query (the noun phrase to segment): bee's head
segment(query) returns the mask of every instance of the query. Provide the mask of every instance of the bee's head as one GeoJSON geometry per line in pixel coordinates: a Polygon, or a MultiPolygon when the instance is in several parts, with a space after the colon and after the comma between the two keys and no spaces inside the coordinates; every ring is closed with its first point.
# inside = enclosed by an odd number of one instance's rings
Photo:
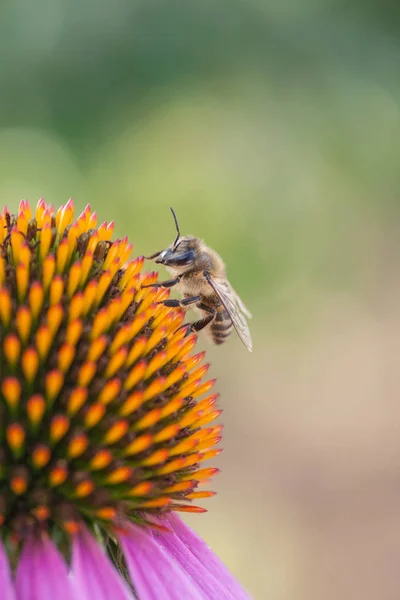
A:
{"type": "Polygon", "coordinates": [[[181,237],[178,222],[174,211],[171,206],[171,211],[173,215],[177,232],[177,236],[173,244],[164,250],[152,256],[151,258],[156,257],[155,263],[162,264],[172,271],[184,271],[194,263],[196,259],[196,254],[198,247],[198,240],[192,236],[187,236],[181,237]]]}
{"type": "Polygon", "coordinates": [[[196,261],[197,239],[191,236],[186,236],[176,240],[173,244],[159,254],[155,262],[177,270],[186,269],[192,265],[196,261]]]}

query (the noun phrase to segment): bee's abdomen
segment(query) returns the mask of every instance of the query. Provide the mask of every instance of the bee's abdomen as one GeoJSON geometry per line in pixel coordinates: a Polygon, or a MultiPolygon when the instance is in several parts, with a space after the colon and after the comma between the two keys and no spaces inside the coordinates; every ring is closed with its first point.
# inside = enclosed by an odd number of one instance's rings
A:
{"type": "Polygon", "coordinates": [[[225,308],[221,307],[218,311],[216,316],[211,325],[211,335],[214,343],[218,345],[224,343],[232,331],[233,325],[228,313],[225,308]]]}

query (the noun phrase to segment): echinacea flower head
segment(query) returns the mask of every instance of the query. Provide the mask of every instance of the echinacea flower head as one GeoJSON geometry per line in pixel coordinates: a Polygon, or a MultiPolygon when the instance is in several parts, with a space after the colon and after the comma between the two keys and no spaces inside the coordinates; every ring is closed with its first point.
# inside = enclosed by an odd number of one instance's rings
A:
{"type": "Polygon", "coordinates": [[[188,334],[182,310],[162,305],[169,292],[151,285],[157,282],[157,274],[143,272],[143,257],[130,258],[132,247],[125,238],[112,241],[113,222],[97,225],[96,213],[88,206],[76,220],[72,200],[56,211],[41,199],[33,213],[27,201],[22,201],[15,216],[5,208],[0,217],[0,590],[4,600],[91,600],[239,598],[248,597],[204,543],[176,516],[176,512],[201,512],[205,509],[191,503],[214,494],[198,488],[218,471],[201,463],[217,455],[222,426],[214,423],[220,412],[216,407],[217,394],[210,392],[215,381],[204,379],[209,366],[203,363],[204,352],[195,353],[196,334],[188,334]]]}

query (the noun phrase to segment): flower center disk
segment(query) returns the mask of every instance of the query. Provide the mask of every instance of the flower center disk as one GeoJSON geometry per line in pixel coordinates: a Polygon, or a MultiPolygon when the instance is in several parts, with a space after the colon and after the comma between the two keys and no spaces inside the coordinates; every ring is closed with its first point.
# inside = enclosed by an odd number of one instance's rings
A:
{"type": "Polygon", "coordinates": [[[130,259],[132,247],[126,238],[112,242],[113,223],[97,224],[96,214],[88,206],[75,221],[73,201],[69,201],[57,211],[40,199],[34,214],[26,201],[21,201],[17,216],[5,209],[0,217],[0,516],[2,538],[10,542],[24,538],[29,530],[45,529],[62,549],[62,541],[84,524],[108,531],[127,519],[139,524],[152,523],[152,516],[169,510],[198,511],[203,509],[191,504],[192,499],[210,496],[212,492],[195,490],[217,470],[203,467],[201,463],[220,452],[214,447],[220,440],[220,426],[212,423],[220,413],[215,407],[217,394],[208,394],[214,381],[203,380],[209,365],[201,364],[205,353],[192,354],[197,339],[181,327],[184,316],[180,309],[169,308],[160,303],[170,293],[162,288],[142,287],[157,282],[157,273],[142,273],[143,257],[130,259]]]}

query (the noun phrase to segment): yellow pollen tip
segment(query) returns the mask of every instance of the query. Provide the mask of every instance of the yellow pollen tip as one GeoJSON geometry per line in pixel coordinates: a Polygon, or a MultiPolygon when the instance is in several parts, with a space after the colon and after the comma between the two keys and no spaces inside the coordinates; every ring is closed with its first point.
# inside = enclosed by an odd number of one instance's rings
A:
{"type": "Polygon", "coordinates": [[[57,415],[53,417],[53,418],[50,424],[50,438],[53,443],[58,442],[65,435],[69,428],[70,423],[68,418],[64,415],[57,415]]]}
{"type": "Polygon", "coordinates": [[[21,391],[21,385],[17,378],[13,377],[6,377],[1,383],[1,390],[2,394],[8,405],[10,409],[14,409],[18,405],[20,397],[21,391]]]}
{"type": "Polygon", "coordinates": [[[40,506],[33,509],[32,512],[38,521],[44,522],[45,521],[50,517],[50,510],[48,507],[44,506],[40,506]]]}
{"type": "Polygon", "coordinates": [[[161,413],[161,409],[157,408],[147,413],[146,415],[137,421],[134,425],[134,429],[140,431],[151,427],[160,420],[161,413]]]}
{"type": "Polygon", "coordinates": [[[46,358],[52,342],[53,337],[49,328],[47,325],[43,325],[38,328],[35,338],[35,344],[39,354],[41,360],[44,360],[46,358]]]}
{"type": "Polygon", "coordinates": [[[185,461],[183,458],[179,458],[169,462],[164,466],[163,467],[158,469],[158,473],[161,475],[166,475],[176,472],[174,471],[178,471],[186,466],[185,461]]]}
{"type": "Polygon", "coordinates": [[[146,501],[141,503],[140,506],[144,508],[158,508],[167,507],[171,502],[170,498],[166,498],[162,497],[164,498],[159,498],[151,500],[146,501]]]}
{"type": "Polygon", "coordinates": [[[4,354],[10,366],[11,367],[15,367],[20,355],[21,345],[19,338],[14,334],[10,334],[5,338],[3,346],[4,354]]]}
{"type": "Polygon", "coordinates": [[[85,434],[80,434],[71,440],[68,447],[68,456],[72,459],[76,458],[85,452],[89,444],[89,440],[85,434]]]}
{"type": "Polygon", "coordinates": [[[90,405],[87,411],[85,416],[84,421],[85,426],[89,429],[93,427],[98,424],[98,423],[103,417],[105,415],[106,409],[104,405],[97,403],[90,405]]]}
{"type": "Polygon", "coordinates": [[[77,381],[78,385],[82,387],[87,387],[92,380],[96,372],[97,364],[94,362],[85,362],[81,367],[78,374],[77,381]]]}
{"type": "Polygon", "coordinates": [[[81,524],[76,521],[64,521],[62,525],[63,528],[66,533],[72,536],[78,534],[81,529],[81,524]]]}
{"type": "Polygon", "coordinates": [[[144,378],[147,379],[155,373],[170,360],[168,353],[165,351],[161,351],[150,361],[144,374],[144,378]]]}
{"type": "MultiPolygon", "coordinates": [[[[137,315],[129,326],[129,338],[131,339],[137,335],[143,328],[152,316],[151,311],[143,311],[137,315]]],[[[146,343],[147,345],[147,338],[146,343]]]]}
{"type": "Polygon", "coordinates": [[[119,414],[123,417],[125,417],[132,413],[140,407],[143,401],[143,392],[137,391],[128,396],[121,407],[119,414]]]}
{"type": "Polygon", "coordinates": [[[93,341],[90,346],[88,353],[88,360],[92,362],[96,362],[104,352],[107,346],[107,336],[103,335],[93,341]]]}
{"type": "Polygon", "coordinates": [[[192,480],[188,480],[190,481],[182,481],[175,484],[166,488],[163,489],[164,493],[173,494],[187,491],[192,489],[196,485],[196,481],[192,480]]]}
{"type": "MultiPolygon", "coordinates": [[[[219,469],[210,467],[208,468],[204,468],[196,471],[187,476],[188,479],[194,479],[199,482],[205,482],[212,478],[214,476],[219,473],[219,469]]],[[[184,479],[185,481],[186,477],[183,477],[183,481],[184,479]]]]}
{"type": "Polygon", "coordinates": [[[95,471],[104,469],[111,463],[112,459],[112,455],[111,451],[107,450],[99,450],[95,455],[90,462],[90,468],[95,471]]]}
{"type": "Polygon", "coordinates": [[[104,387],[101,391],[98,397],[98,401],[100,404],[107,405],[112,401],[113,401],[118,394],[121,388],[121,383],[120,379],[116,378],[114,380],[108,381],[104,387]]]}
{"type": "MultiPolygon", "coordinates": [[[[81,262],[80,279],[80,285],[83,286],[86,282],[91,268],[93,263],[93,253],[87,251],[81,262]]],[[[95,287],[93,301],[94,301],[96,297],[97,287],[97,282],[93,282],[95,283],[95,287]]]]}
{"type": "MultiPolygon", "coordinates": [[[[0,255],[0,287],[4,283],[6,275],[5,266],[5,262],[4,257],[0,255]]],[[[0,226],[1,228],[1,224],[0,226]]],[[[0,243],[1,245],[1,241],[0,243]]]]}
{"type": "Polygon", "coordinates": [[[74,211],[74,204],[71,198],[67,203],[58,210],[56,216],[56,224],[59,237],[62,236],[67,226],[68,226],[72,223],[74,211]]]}
{"type": "Polygon", "coordinates": [[[174,448],[171,448],[170,452],[170,456],[174,456],[187,453],[193,450],[197,447],[198,444],[196,438],[189,438],[177,444],[174,448]]]}
{"type": "Polygon", "coordinates": [[[78,292],[70,299],[68,315],[69,322],[75,321],[81,318],[83,314],[84,306],[85,302],[84,300],[84,296],[83,292],[78,292]]]}
{"type": "Polygon", "coordinates": [[[111,358],[108,363],[105,373],[105,377],[109,378],[111,377],[121,369],[124,364],[127,357],[128,351],[126,347],[121,347],[111,358]]]}
{"type": "Polygon", "coordinates": [[[105,271],[107,272],[103,272],[98,282],[96,293],[95,301],[95,305],[98,306],[103,298],[111,283],[113,275],[110,271],[105,271]]]}
{"type": "Polygon", "coordinates": [[[192,368],[193,368],[204,359],[205,355],[205,352],[201,352],[190,357],[186,360],[186,365],[189,372],[192,368]]]}
{"type": "Polygon", "coordinates": [[[0,318],[4,325],[8,327],[11,317],[11,299],[8,290],[4,289],[0,289],[0,318]]]}
{"type": "Polygon", "coordinates": [[[169,450],[167,449],[159,449],[149,456],[141,461],[141,465],[148,467],[163,464],[167,459],[169,455],[169,450]]]}
{"type": "Polygon", "coordinates": [[[44,258],[42,265],[42,279],[44,290],[47,294],[52,280],[53,279],[56,267],[56,263],[54,255],[50,254],[44,258]]]}
{"type": "Polygon", "coordinates": [[[139,436],[124,449],[124,455],[131,456],[142,452],[146,450],[151,446],[153,442],[153,437],[149,434],[144,434],[139,436]]]}
{"type": "Polygon", "coordinates": [[[58,466],[51,470],[51,471],[49,475],[49,484],[53,487],[55,487],[63,484],[66,480],[68,476],[68,472],[65,466],[58,466]]]}
{"type": "Polygon", "coordinates": [[[88,496],[94,491],[95,487],[94,483],[90,480],[86,480],[81,482],[75,487],[75,496],[79,498],[83,498],[88,496]]]}
{"type": "MultiPolygon", "coordinates": [[[[197,336],[196,334],[192,334],[185,338],[184,342],[180,351],[176,356],[176,360],[180,360],[186,358],[195,346],[197,340],[197,336]]],[[[185,333],[184,329],[182,329],[183,335],[185,335],[185,333]]]]}
{"type": "Polygon", "coordinates": [[[13,227],[10,238],[11,240],[11,244],[12,256],[14,265],[18,264],[20,257],[21,249],[25,241],[24,236],[22,232],[18,231],[17,227],[13,227]]]}
{"type": "Polygon", "coordinates": [[[65,335],[66,342],[72,346],[76,345],[80,337],[82,332],[83,324],[81,320],[77,319],[76,320],[69,322],[66,332],[66,337],[65,335]]]}
{"type": "Polygon", "coordinates": [[[67,407],[68,414],[71,416],[75,415],[82,407],[85,403],[87,398],[88,392],[87,388],[81,387],[74,388],[69,397],[67,407]]]}
{"type": "Polygon", "coordinates": [[[47,324],[53,336],[58,332],[61,323],[63,318],[64,313],[63,308],[61,304],[51,305],[47,313],[47,324]]]}
{"type": "Polygon", "coordinates": [[[40,248],[39,252],[41,261],[44,262],[48,255],[52,240],[53,233],[51,228],[50,223],[47,223],[42,225],[41,232],[41,239],[40,248]]]}
{"type": "Polygon", "coordinates": [[[139,361],[133,368],[130,372],[126,379],[125,379],[123,387],[127,390],[131,390],[142,378],[146,369],[146,361],[139,361]]]}
{"type": "Polygon", "coordinates": [[[174,510],[179,512],[194,513],[198,513],[198,514],[207,512],[207,509],[204,508],[199,506],[191,505],[188,506],[184,505],[174,505],[174,510]]]}
{"type": "Polygon", "coordinates": [[[165,385],[164,389],[167,389],[180,381],[185,374],[186,372],[186,365],[181,365],[176,368],[170,373],[166,379],[165,385]]]}
{"type": "Polygon", "coordinates": [[[52,404],[55,399],[60,391],[64,381],[64,377],[63,373],[57,370],[52,370],[46,375],[45,380],[45,387],[47,400],[52,404]]]}
{"type": "Polygon", "coordinates": [[[154,485],[150,482],[146,481],[147,482],[142,482],[138,484],[129,491],[128,494],[129,496],[144,497],[148,495],[152,489],[154,485]]]}
{"type": "Polygon", "coordinates": [[[44,399],[41,395],[35,394],[28,399],[26,406],[27,414],[30,421],[36,427],[41,421],[45,412],[46,404],[44,399]]]}
{"type": "MultiPolygon", "coordinates": [[[[67,288],[67,294],[70,299],[78,288],[81,279],[82,273],[82,265],[80,261],[76,261],[72,266],[69,272],[67,288]]],[[[81,303],[81,311],[83,308],[83,294],[80,294],[79,296],[81,303]]],[[[75,316],[80,316],[81,312],[75,316]]]]}
{"type": "Polygon", "coordinates": [[[167,331],[166,327],[160,327],[153,331],[153,332],[148,340],[145,350],[146,354],[150,352],[154,347],[158,345],[165,336],[167,332],[167,331]]]}
{"type": "Polygon", "coordinates": [[[16,268],[16,273],[17,293],[19,302],[21,302],[25,299],[29,282],[29,265],[23,264],[21,261],[16,268]]]}
{"type": "Polygon", "coordinates": [[[13,423],[7,427],[6,434],[7,441],[10,448],[15,455],[19,455],[25,441],[25,431],[20,423],[13,423]]]}
{"type": "Polygon", "coordinates": [[[18,476],[10,478],[10,487],[12,491],[13,491],[15,495],[20,495],[24,494],[28,486],[28,483],[26,479],[22,477],[18,476]]]}
{"type": "Polygon", "coordinates": [[[131,467],[124,466],[116,469],[108,475],[105,481],[106,484],[115,485],[125,482],[131,477],[133,470],[131,467]]]}
{"type": "Polygon", "coordinates": [[[39,357],[38,353],[34,347],[30,347],[23,352],[21,365],[22,367],[22,371],[28,383],[32,383],[37,373],[38,368],[39,364],[39,357]]]}
{"type": "Polygon", "coordinates": [[[129,352],[126,362],[126,367],[130,367],[135,364],[138,359],[143,356],[147,341],[147,338],[143,336],[137,339],[129,352]]]}
{"type": "Polygon", "coordinates": [[[64,290],[64,283],[63,279],[60,275],[56,275],[52,281],[50,285],[50,294],[49,292],[50,305],[56,305],[60,303],[62,299],[62,297],[64,290]]]}
{"type": "Polygon", "coordinates": [[[160,418],[165,418],[173,414],[179,410],[183,405],[185,400],[184,397],[176,397],[168,403],[161,409],[160,418]]]}
{"type": "Polygon", "coordinates": [[[104,444],[109,445],[113,444],[120,440],[124,436],[128,430],[129,426],[129,422],[126,420],[120,420],[110,427],[110,428],[105,435],[103,441],[104,444]]]}
{"type": "Polygon", "coordinates": [[[215,411],[211,411],[195,421],[196,426],[199,427],[203,427],[203,426],[207,425],[218,418],[222,412],[222,410],[217,410],[215,411]]]}
{"type": "Polygon", "coordinates": [[[44,445],[39,445],[35,447],[32,453],[32,462],[35,468],[40,469],[47,465],[51,457],[51,452],[49,448],[44,445]]]}
{"type": "Polygon", "coordinates": [[[208,381],[197,387],[193,394],[193,397],[198,397],[206,393],[215,385],[217,379],[213,379],[208,381]]]}
{"type": "Polygon", "coordinates": [[[148,401],[166,389],[167,389],[168,385],[166,385],[167,378],[162,376],[157,378],[148,386],[144,392],[143,399],[144,401],[148,401]]]}
{"type": "Polygon", "coordinates": [[[65,343],[60,348],[58,354],[58,369],[65,374],[68,370],[74,358],[75,354],[75,347],[69,344],[65,343]]]}
{"type": "Polygon", "coordinates": [[[117,514],[116,508],[112,507],[104,507],[96,510],[95,513],[97,517],[103,520],[110,521],[116,518],[117,514]]]}
{"type": "Polygon", "coordinates": [[[180,424],[178,424],[172,423],[163,429],[153,436],[153,439],[154,443],[160,443],[168,440],[176,436],[180,429],[180,424]]]}
{"type": "Polygon", "coordinates": [[[26,306],[22,306],[17,309],[16,318],[16,325],[17,331],[22,342],[24,345],[27,341],[31,331],[32,319],[32,315],[30,309],[26,306]]]}

